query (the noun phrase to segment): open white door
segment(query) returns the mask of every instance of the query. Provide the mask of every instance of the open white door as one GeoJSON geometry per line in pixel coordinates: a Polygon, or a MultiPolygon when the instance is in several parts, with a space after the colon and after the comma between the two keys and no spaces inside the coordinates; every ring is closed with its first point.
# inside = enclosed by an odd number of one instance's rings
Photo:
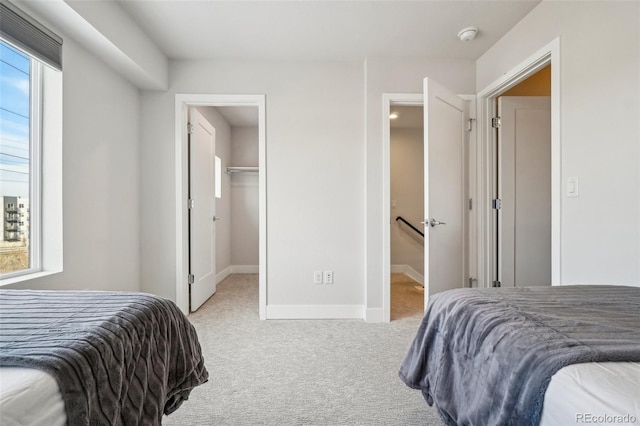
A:
{"type": "Polygon", "coordinates": [[[498,280],[503,287],[551,286],[551,97],[543,97],[503,96],[498,98],[498,113],[501,123],[498,130],[499,157],[498,161],[499,175],[499,197],[501,201],[501,207],[498,211],[499,248],[497,253],[498,265],[498,280]]]}
{"type": "Polygon", "coordinates": [[[429,296],[450,289],[465,287],[466,267],[465,208],[467,204],[466,197],[466,158],[468,133],[467,128],[469,103],[428,78],[424,78],[424,183],[425,269],[425,309],[427,308],[429,296]]]}
{"type": "Polygon", "coordinates": [[[215,243],[215,151],[215,128],[194,108],[190,108],[189,113],[190,126],[189,143],[189,258],[190,280],[190,311],[195,311],[216,292],[215,243]]]}

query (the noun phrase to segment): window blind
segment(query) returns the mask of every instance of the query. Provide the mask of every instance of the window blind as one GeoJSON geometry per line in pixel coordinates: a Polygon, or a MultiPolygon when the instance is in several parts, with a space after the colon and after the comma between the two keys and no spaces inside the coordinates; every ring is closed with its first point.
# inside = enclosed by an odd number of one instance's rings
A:
{"type": "Polygon", "coordinates": [[[62,71],[62,38],[52,32],[33,18],[17,7],[7,1],[3,0],[0,3],[0,34],[4,39],[51,66],[62,71]]]}

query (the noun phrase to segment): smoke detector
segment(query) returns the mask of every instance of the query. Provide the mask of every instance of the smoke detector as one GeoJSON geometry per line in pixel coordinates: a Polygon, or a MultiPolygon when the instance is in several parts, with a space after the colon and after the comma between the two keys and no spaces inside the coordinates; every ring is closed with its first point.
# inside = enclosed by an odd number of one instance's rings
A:
{"type": "Polygon", "coordinates": [[[476,36],[478,32],[478,29],[474,27],[468,27],[463,29],[458,32],[458,37],[461,41],[465,42],[473,40],[476,36]]]}

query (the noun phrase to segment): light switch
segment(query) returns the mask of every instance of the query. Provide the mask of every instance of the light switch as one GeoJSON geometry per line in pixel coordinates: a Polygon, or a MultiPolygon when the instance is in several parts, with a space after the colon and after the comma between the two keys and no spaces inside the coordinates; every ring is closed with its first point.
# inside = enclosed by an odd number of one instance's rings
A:
{"type": "Polygon", "coordinates": [[[579,197],[579,192],[578,177],[569,177],[567,183],[567,196],[570,197],[574,198],[579,197]]]}

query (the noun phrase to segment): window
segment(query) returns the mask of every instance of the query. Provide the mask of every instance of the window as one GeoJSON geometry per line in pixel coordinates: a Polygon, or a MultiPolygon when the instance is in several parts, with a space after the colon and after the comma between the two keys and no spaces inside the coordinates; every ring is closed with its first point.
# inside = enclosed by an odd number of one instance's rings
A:
{"type": "Polygon", "coordinates": [[[62,239],[61,231],[53,228],[62,226],[60,198],[54,204],[51,198],[61,194],[61,127],[62,123],[61,106],[62,102],[61,55],[62,40],[11,3],[1,2],[0,7],[2,14],[2,25],[0,33],[0,276],[3,284],[10,279],[40,272],[46,269],[61,269],[61,256],[51,256],[52,250],[61,249],[62,239]],[[42,192],[42,181],[47,181],[47,193],[42,192]],[[46,233],[49,243],[45,247],[41,244],[46,233]],[[43,163],[43,154],[47,152],[47,164],[43,163]],[[42,174],[46,168],[47,176],[42,174]]]}
{"type": "Polygon", "coordinates": [[[217,156],[215,156],[215,197],[217,198],[221,198],[222,196],[222,163],[221,159],[217,156]]]}
{"type": "Polygon", "coordinates": [[[31,101],[38,98],[39,84],[35,77],[39,66],[38,61],[2,40],[0,44],[0,195],[2,199],[2,240],[0,240],[0,273],[4,274],[39,268],[39,258],[32,252],[38,252],[38,248],[33,246],[29,226],[21,226],[18,219],[25,214],[24,206],[33,204],[32,198],[39,196],[31,192],[31,182],[38,179],[39,164],[38,159],[39,150],[38,125],[31,120],[38,115],[31,110],[40,107],[31,101]]]}

